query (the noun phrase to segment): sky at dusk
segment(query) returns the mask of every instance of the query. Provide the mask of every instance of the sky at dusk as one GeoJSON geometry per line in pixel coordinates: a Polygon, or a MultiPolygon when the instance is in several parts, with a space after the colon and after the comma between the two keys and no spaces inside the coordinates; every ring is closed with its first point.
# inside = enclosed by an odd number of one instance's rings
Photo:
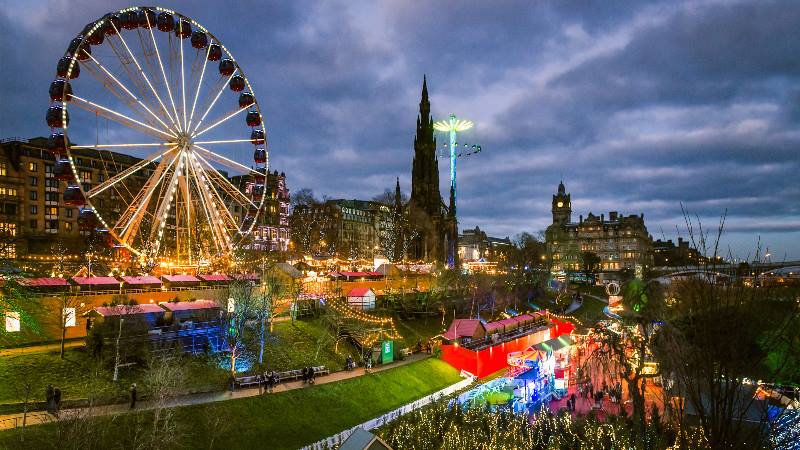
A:
{"type": "MultiPolygon", "coordinates": [[[[318,196],[368,199],[394,186],[397,176],[404,192],[410,191],[414,131],[423,74],[427,77],[433,115],[440,120],[452,112],[477,124],[464,140],[482,144],[482,154],[459,159],[459,222],[461,229],[477,226],[498,237],[542,230],[551,223],[550,202],[561,178],[572,196],[573,218],[616,210],[623,214],[643,214],[653,238],[687,236],[681,205],[713,233],[723,212],[728,214],[720,253],[753,258],[759,238],[774,260],[800,258],[800,2],[742,1],[666,1],[662,2],[584,1],[274,1],[177,2],[165,0],[158,4],[190,16],[219,38],[236,58],[253,87],[264,115],[270,140],[270,168],[285,172],[290,189],[312,188],[318,196]]],[[[90,21],[132,4],[115,1],[0,1],[0,137],[33,137],[49,133],[43,117],[48,105],[48,86],[68,42],[90,21]]],[[[447,160],[439,160],[443,197],[447,199],[447,160]]]]}

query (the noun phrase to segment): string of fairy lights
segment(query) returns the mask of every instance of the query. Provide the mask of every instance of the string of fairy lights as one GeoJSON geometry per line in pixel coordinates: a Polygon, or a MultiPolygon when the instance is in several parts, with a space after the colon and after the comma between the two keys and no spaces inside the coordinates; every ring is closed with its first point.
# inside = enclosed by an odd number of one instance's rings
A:
{"type": "MultiPolygon", "coordinates": [[[[381,326],[383,329],[387,324],[390,330],[381,332],[390,339],[402,339],[402,335],[398,331],[392,318],[382,317],[369,314],[352,308],[344,304],[338,300],[329,300],[326,305],[338,314],[346,318],[356,320],[364,323],[381,326]]],[[[380,339],[380,333],[376,333],[377,337],[369,336],[364,344],[370,345],[380,339]]]]}

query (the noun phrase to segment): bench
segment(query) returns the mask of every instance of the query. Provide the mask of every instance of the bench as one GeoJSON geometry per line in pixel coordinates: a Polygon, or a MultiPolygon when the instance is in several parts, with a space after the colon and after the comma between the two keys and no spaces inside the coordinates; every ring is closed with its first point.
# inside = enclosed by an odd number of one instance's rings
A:
{"type": "Polygon", "coordinates": [[[234,378],[234,383],[237,388],[241,388],[253,386],[258,386],[260,382],[260,375],[253,375],[251,376],[247,376],[234,378]]]}
{"type": "MultiPolygon", "coordinates": [[[[263,378],[259,379],[260,375],[253,375],[234,378],[234,383],[236,388],[242,388],[254,386],[258,386],[261,381],[266,379],[265,374],[263,378]]],[[[298,380],[302,379],[302,369],[295,369],[287,371],[276,373],[278,383],[298,380]]],[[[330,375],[330,370],[324,366],[313,366],[314,370],[315,376],[330,375]]]]}
{"type": "MultiPolygon", "coordinates": [[[[277,373],[278,381],[281,382],[293,381],[297,380],[302,379],[303,374],[301,369],[296,369],[288,371],[277,373]]],[[[324,366],[313,366],[315,376],[320,376],[329,374],[330,370],[324,366]]]]}

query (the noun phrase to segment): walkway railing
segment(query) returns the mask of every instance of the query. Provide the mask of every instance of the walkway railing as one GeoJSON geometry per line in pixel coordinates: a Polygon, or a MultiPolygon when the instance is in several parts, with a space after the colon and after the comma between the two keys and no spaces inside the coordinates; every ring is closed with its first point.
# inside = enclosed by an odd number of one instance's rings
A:
{"type": "Polygon", "coordinates": [[[325,450],[340,445],[358,428],[369,430],[380,427],[404,415],[426,406],[437,400],[455,393],[471,385],[475,380],[475,378],[470,377],[420,399],[396,409],[376,418],[358,425],[334,435],[311,444],[304,447],[300,450],[325,450]]]}

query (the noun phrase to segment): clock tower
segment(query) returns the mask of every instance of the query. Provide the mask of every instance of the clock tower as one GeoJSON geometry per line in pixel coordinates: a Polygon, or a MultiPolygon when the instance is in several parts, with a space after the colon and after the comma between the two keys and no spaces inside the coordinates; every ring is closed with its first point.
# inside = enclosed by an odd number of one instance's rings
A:
{"type": "Polygon", "coordinates": [[[567,194],[562,180],[559,185],[557,194],[553,195],[551,212],[553,216],[553,224],[565,225],[571,221],[571,207],[570,194],[567,194]]]}

